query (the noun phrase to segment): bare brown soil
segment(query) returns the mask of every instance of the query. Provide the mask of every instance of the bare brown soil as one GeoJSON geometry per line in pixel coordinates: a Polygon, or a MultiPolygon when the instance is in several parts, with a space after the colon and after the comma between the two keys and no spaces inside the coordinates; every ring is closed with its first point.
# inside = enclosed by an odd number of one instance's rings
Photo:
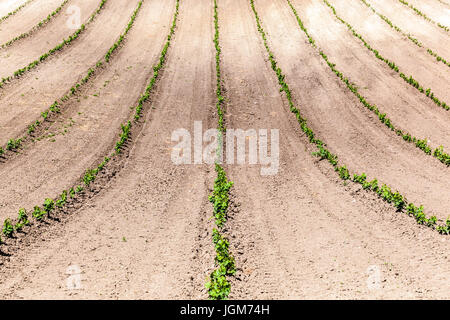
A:
{"type": "MultiPolygon", "coordinates": [[[[222,73],[225,101],[225,121],[228,129],[280,129],[280,168],[275,176],[261,176],[260,165],[223,165],[233,185],[228,220],[224,231],[236,260],[237,274],[231,278],[231,299],[450,299],[449,237],[423,225],[354,183],[343,183],[330,165],[311,154],[315,150],[300,129],[270,64],[248,0],[218,0],[222,73]],[[373,270],[380,271],[380,286],[374,290],[367,282],[373,270]]],[[[204,130],[217,127],[213,1],[181,0],[177,25],[157,84],[144,106],[143,119],[132,126],[132,134],[122,154],[110,162],[94,184],[62,213],[32,226],[0,246],[0,298],[10,299],[207,299],[205,284],[214,266],[212,206],[208,199],[216,176],[213,165],[175,165],[171,160],[173,131],[182,127],[193,133],[195,121],[201,121],[204,130]],[[82,289],[69,291],[66,283],[73,265],[80,269],[82,289]]],[[[79,182],[87,168],[93,168],[114,150],[121,124],[132,118],[137,101],[152,77],[175,13],[175,1],[145,0],[134,24],[118,51],[77,94],[61,106],[61,112],[40,130],[36,142],[26,141],[16,154],[0,160],[0,221],[16,215],[20,207],[29,209],[79,182]]],[[[394,134],[378,121],[331,71],[301,30],[286,0],[256,0],[256,6],[271,49],[285,75],[295,103],[316,134],[351,172],[364,172],[397,189],[416,205],[423,204],[428,215],[436,215],[441,223],[448,217],[450,174],[446,166],[394,134]]],[[[316,43],[371,103],[375,103],[399,127],[421,138],[428,138],[432,146],[450,147],[449,114],[412,88],[362,46],[321,1],[291,0],[316,43]]],[[[0,90],[0,137],[2,142],[22,134],[56,98],[61,97],[102,57],[124,29],[137,5],[137,1],[109,1],[102,12],[73,44],[0,90]]],[[[449,72],[421,49],[404,39],[358,1],[328,0],[373,45],[444,98],[449,92],[449,72]]],[[[12,46],[8,62],[19,64],[65,35],[63,14],[31,36],[12,46]],[[48,34],[49,44],[38,44],[48,34]]],[[[427,40],[446,52],[443,33],[427,33],[427,40]]],[[[402,6],[396,20],[410,28],[408,9],[402,6]]],[[[98,1],[80,1],[87,14],[96,7],[98,1]]],[[[24,8],[21,19],[34,20],[45,11],[27,16],[24,8]]],[[[8,21],[20,26],[19,14],[8,21]]],[[[381,9],[389,1],[375,1],[381,9]]],[[[6,72],[12,67],[6,63],[0,69],[6,72]]]]}

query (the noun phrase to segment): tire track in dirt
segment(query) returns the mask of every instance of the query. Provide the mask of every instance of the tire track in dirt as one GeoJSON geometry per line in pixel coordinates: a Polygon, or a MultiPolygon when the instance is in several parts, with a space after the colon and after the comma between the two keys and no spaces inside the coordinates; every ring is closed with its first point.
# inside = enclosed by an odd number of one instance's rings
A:
{"type": "Polygon", "coordinates": [[[365,172],[370,180],[374,178],[400,191],[409,201],[418,205],[423,204],[428,215],[434,215],[443,220],[447,219],[450,200],[447,193],[450,179],[448,170],[436,159],[426,155],[413,145],[405,143],[378,121],[372,121],[373,114],[361,105],[358,99],[344,87],[309,45],[303,33],[299,28],[291,33],[288,40],[284,36],[276,37],[284,30],[293,30],[296,21],[293,15],[287,21],[272,12],[262,11],[274,53],[291,86],[295,99],[312,129],[328,146],[331,152],[338,155],[341,163],[346,164],[349,171],[365,172]]]}
{"type": "MultiPolygon", "coordinates": [[[[235,207],[229,228],[239,271],[232,285],[231,299],[396,298],[427,297],[447,297],[449,285],[445,280],[449,273],[446,252],[449,241],[430,230],[419,227],[407,216],[396,214],[392,208],[358,188],[343,185],[337,181],[335,173],[325,164],[314,159],[310,154],[312,150],[289,109],[287,102],[280,97],[275,76],[265,61],[265,49],[262,45],[248,1],[221,1],[220,5],[226,8],[220,15],[224,74],[227,99],[228,128],[269,128],[280,129],[280,171],[276,176],[261,177],[259,166],[228,166],[228,171],[240,203],[235,207]],[[381,273],[381,290],[372,291],[367,288],[368,271],[369,266],[377,266],[381,273]]],[[[269,14],[270,2],[257,1],[261,17],[269,14]]],[[[279,21],[281,28],[295,32],[279,21]]]]}
{"type": "Polygon", "coordinates": [[[108,192],[102,192],[64,225],[56,225],[53,233],[45,235],[45,242],[37,242],[14,255],[2,273],[0,288],[2,295],[10,297],[73,298],[207,298],[204,287],[208,271],[212,266],[214,253],[210,241],[210,208],[207,185],[212,185],[214,175],[209,166],[176,166],[170,161],[171,145],[171,132],[181,126],[191,131],[195,120],[203,121],[204,127],[216,124],[212,117],[215,113],[214,78],[214,56],[212,20],[212,2],[187,0],[181,2],[179,19],[173,43],[169,51],[167,65],[152,101],[144,107],[151,109],[139,137],[134,141],[124,167],[108,185],[108,192]],[[66,278],[65,271],[69,264],[78,264],[83,271],[82,278],[83,291],[67,291],[65,285],[66,278]]]}
{"type": "MultiPolygon", "coordinates": [[[[450,68],[430,59],[428,53],[419,51],[414,45],[405,40],[394,30],[387,25],[371,12],[365,5],[358,1],[348,1],[334,0],[328,2],[336,9],[337,15],[347,22],[375,49],[379,51],[380,55],[395,63],[404,74],[408,77],[411,75],[416,80],[426,89],[431,88],[435,95],[442,101],[450,101],[450,85],[448,81],[450,74],[450,68]]],[[[313,2],[308,1],[304,4],[311,4],[307,14],[315,15],[314,24],[320,24],[325,13],[335,19],[333,12],[322,2],[313,4],[313,2]]],[[[347,31],[351,35],[358,40],[361,47],[369,52],[357,38],[347,31]]],[[[399,82],[403,82],[405,86],[410,86],[403,79],[399,78],[399,82]]],[[[372,53],[373,61],[378,60],[372,53]]],[[[336,23],[343,24],[336,20],[336,23]]],[[[299,1],[295,3],[303,3],[299,1]]]]}
{"type": "Polygon", "coordinates": [[[46,110],[53,102],[63,96],[77,82],[86,74],[88,69],[95,65],[117,39],[123,30],[136,6],[139,1],[114,1],[106,4],[102,11],[74,44],[68,47],[62,52],[54,56],[36,69],[21,76],[20,80],[12,83],[0,90],[0,104],[2,111],[0,118],[0,142],[17,136],[26,130],[26,126],[36,120],[42,112],[46,110]],[[108,24],[112,19],[116,22],[107,29],[101,27],[108,24]]]}
{"type": "MultiPolygon", "coordinates": [[[[39,29],[44,27],[51,22],[54,17],[50,15],[58,9],[61,9],[57,12],[56,16],[62,13],[70,1],[64,0],[50,0],[42,3],[39,2],[35,2],[28,6],[14,18],[0,25],[0,49],[4,49],[4,46],[8,46],[12,44],[10,42],[17,38],[22,38],[24,34],[32,34],[39,29]],[[50,20],[45,20],[50,17],[50,20]]],[[[6,53],[4,56],[8,56],[6,53]]]]}
{"type": "MultiPolygon", "coordinates": [[[[447,151],[450,147],[450,128],[448,124],[450,117],[448,111],[438,107],[428,98],[407,84],[384,63],[373,57],[373,54],[364,48],[353,35],[349,34],[345,26],[335,21],[333,17],[326,14],[327,8],[307,1],[293,1],[292,3],[308,31],[315,40],[317,45],[337,67],[347,77],[358,87],[358,91],[371,103],[377,105],[381,113],[386,113],[395,125],[409,132],[420,139],[429,138],[429,144],[435,148],[443,145],[447,151]]],[[[295,20],[292,11],[286,4],[286,0],[276,0],[272,5],[274,10],[285,19],[295,20]]],[[[278,41],[283,41],[285,47],[289,46],[290,51],[298,48],[287,43],[291,39],[289,35],[278,33],[274,34],[278,41]]],[[[379,122],[378,117],[369,114],[372,122],[379,122]]],[[[402,138],[396,136],[395,132],[390,133],[402,142],[402,138]]],[[[307,39],[303,33],[303,42],[307,39]]],[[[291,55],[295,54],[295,50],[291,55]]]]}
{"type": "Polygon", "coordinates": [[[450,40],[445,32],[438,31],[435,29],[441,29],[430,24],[419,16],[406,10],[402,4],[397,1],[383,0],[370,0],[369,3],[378,11],[389,18],[393,23],[397,25],[406,32],[420,39],[420,41],[430,48],[435,49],[436,52],[440,52],[442,56],[449,57],[450,55],[450,40]]]}

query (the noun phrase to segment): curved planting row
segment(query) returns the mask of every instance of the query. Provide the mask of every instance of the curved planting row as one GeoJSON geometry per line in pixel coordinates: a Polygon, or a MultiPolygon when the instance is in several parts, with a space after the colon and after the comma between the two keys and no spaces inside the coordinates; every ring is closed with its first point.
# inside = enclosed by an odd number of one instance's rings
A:
{"type": "MultiPolygon", "coordinates": [[[[15,220],[11,219],[5,219],[3,227],[3,235],[8,238],[12,237],[14,232],[21,231],[26,225],[30,227],[33,223],[31,221],[33,217],[35,221],[40,221],[47,217],[51,217],[51,215],[67,212],[70,205],[72,205],[76,202],[82,200],[76,197],[83,195],[86,191],[85,188],[88,188],[95,180],[99,173],[104,171],[107,164],[119,156],[122,149],[125,143],[130,137],[131,121],[128,121],[126,125],[121,125],[121,131],[113,152],[110,156],[104,158],[102,162],[94,169],[87,169],[84,175],[80,180],[78,184],[66,190],[63,190],[59,197],[54,199],[48,198],[45,199],[42,206],[37,205],[33,209],[28,211],[22,207],[19,211],[18,216],[15,220]]],[[[143,0],[139,2],[132,16],[124,34],[128,32],[132,26],[135,19],[142,5],[143,0]]],[[[121,36],[118,41],[124,41],[121,36]]]]}
{"type": "Polygon", "coordinates": [[[8,151],[11,153],[15,151],[22,146],[26,140],[33,141],[33,138],[38,130],[42,127],[42,125],[54,119],[61,111],[62,104],[70,98],[79,92],[84,84],[88,83],[91,77],[98,73],[110,60],[114,52],[119,49],[127,34],[133,25],[138,12],[142,4],[142,0],[138,5],[138,8],[134,11],[124,32],[119,37],[116,42],[112,45],[105,55],[104,58],[97,62],[95,66],[89,68],[85,76],[79,81],[71,87],[65,95],[55,102],[47,109],[41,113],[41,117],[37,120],[29,125],[26,134],[19,138],[10,138],[2,148],[0,145],[0,156],[6,156],[8,151]]]}
{"type": "Polygon", "coordinates": [[[168,35],[167,40],[161,52],[158,64],[153,67],[153,77],[151,78],[149,83],[145,90],[144,94],[141,96],[136,107],[135,106],[134,121],[136,122],[142,117],[143,107],[144,103],[150,98],[150,94],[155,85],[158,78],[159,77],[159,73],[164,66],[166,60],[166,56],[173,36],[175,31],[177,19],[178,17],[180,0],[176,0],[176,5],[175,12],[170,31],[168,35]]]}
{"type": "Polygon", "coordinates": [[[10,12],[6,15],[0,18],[0,23],[12,16],[19,12],[22,9],[27,5],[33,1],[35,0],[29,0],[24,3],[11,12],[10,12]]]}
{"type": "Polygon", "coordinates": [[[359,34],[355,30],[349,23],[344,20],[338,15],[336,9],[326,0],[322,0],[332,11],[336,18],[348,28],[356,38],[360,39],[360,40],[368,50],[369,50],[380,60],[384,62],[393,70],[405,81],[432,100],[438,106],[443,108],[448,111],[450,107],[446,102],[442,101],[434,95],[430,88],[425,89],[411,76],[407,77],[404,73],[400,72],[399,68],[394,62],[387,59],[380,55],[379,51],[375,49],[359,34]]]}
{"type": "Polygon", "coordinates": [[[433,150],[426,138],[420,139],[412,135],[404,130],[397,127],[386,114],[381,112],[376,105],[369,102],[367,98],[360,94],[358,90],[358,86],[352,82],[342,72],[337,69],[336,64],[331,62],[323,51],[317,47],[316,42],[309,33],[290,0],[287,1],[292,10],[301,29],[306,35],[311,46],[316,49],[332,71],[347,87],[359,100],[363,105],[365,107],[371,111],[378,117],[379,121],[404,140],[409,143],[413,143],[417,148],[421,149],[424,153],[435,157],[442,163],[450,167],[450,155],[444,151],[443,145],[433,150]]]}
{"type": "MultiPolygon", "coordinates": [[[[94,194],[89,188],[98,177],[100,173],[105,172],[106,166],[114,160],[118,160],[124,147],[126,142],[130,140],[132,134],[131,130],[133,121],[137,123],[137,119],[138,110],[132,116],[133,120],[129,120],[126,124],[121,125],[119,138],[116,142],[114,150],[109,157],[105,157],[99,165],[93,169],[87,169],[85,173],[76,185],[62,192],[56,199],[46,198],[41,206],[37,205],[33,209],[28,211],[23,208],[19,209],[18,216],[16,219],[6,219],[4,222],[2,232],[7,239],[13,237],[14,232],[22,232],[25,226],[32,227],[34,223],[38,227],[39,225],[35,223],[41,221],[46,218],[50,218],[54,215],[66,213],[74,204],[79,203],[89,194],[94,194]]],[[[173,20],[166,43],[161,53],[159,62],[154,68],[155,72],[144,92],[139,99],[139,105],[146,101],[158,77],[158,72],[163,66],[166,60],[166,54],[172,37],[175,31],[176,23],[179,11],[179,4],[180,0],[176,0],[176,9],[173,20]]],[[[132,16],[135,17],[139,11],[144,0],[141,0],[132,16]]],[[[132,24],[127,27],[128,31],[132,24]]],[[[141,115],[142,106],[139,113],[141,115]]]]}
{"type": "Polygon", "coordinates": [[[67,4],[69,0],[64,0],[57,8],[44,19],[41,21],[35,26],[27,32],[20,35],[16,37],[1,45],[0,47],[3,48],[7,47],[11,45],[15,42],[24,38],[28,37],[36,31],[51,21],[57,14],[61,12],[62,8],[67,4]]]}
{"type": "MultiPolygon", "coordinates": [[[[220,164],[216,163],[215,168],[217,175],[215,180],[213,192],[209,199],[213,206],[214,217],[217,228],[213,229],[212,237],[216,253],[215,261],[217,268],[209,275],[209,280],[205,285],[208,291],[209,298],[213,300],[224,300],[228,298],[231,288],[229,281],[227,280],[227,276],[232,276],[236,273],[235,260],[229,250],[229,242],[222,234],[222,230],[227,220],[227,214],[229,202],[229,193],[233,183],[227,180],[226,173],[220,164]]],[[[215,34],[214,41],[216,52],[215,58],[216,64],[216,73],[217,81],[216,94],[217,100],[216,104],[218,115],[219,139],[222,139],[223,135],[226,131],[223,117],[224,113],[223,106],[224,99],[222,95],[222,83],[220,63],[220,59],[221,49],[219,41],[219,32],[218,9],[217,1],[214,0],[214,20],[215,34]]],[[[219,143],[217,152],[221,154],[223,151],[221,148],[222,143],[219,143]]]]}
{"type": "Polygon", "coordinates": [[[101,0],[98,7],[90,17],[85,26],[84,24],[78,29],[70,36],[52,49],[42,55],[36,60],[30,63],[26,66],[22,68],[15,71],[13,75],[6,78],[2,78],[0,82],[0,89],[7,83],[29,71],[33,69],[43,62],[49,57],[55,53],[62,50],[64,47],[69,46],[72,42],[78,38],[81,33],[85,30],[87,25],[93,21],[94,19],[100,12],[103,8],[105,4],[108,0],[101,0]]]}
{"type": "MultiPolygon", "coordinates": [[[[418,207],[412,203],[408,203],[407,199],[397,191],[392,191],[391,187],[381,183],[376,179],[369,181],[364,173],[360,174],[354,173],[352,177],[350,172],[345,165],[339,165],[338,156],[330,152],[324,142],[317,138],[312,129],[308,127],[307,120],[301,115],[300,111],[294,104],[291,91],[285,80],[285,76],[282,71],[278,66],[274,56],[268,44],[267,36],[261,24],[261,22],[254,4],[254,0],[249,0],[255,17],[258,30],[261,35],[272,69],[276,73],[280,87],[280,92],[284,92],[288,101],[291,112],[295,114],[297,120],[300,125],[301,129],[306,135],[311,143],[317,148],[317,152],[314,152],[313,155],[326,160],[331,164],[338,176],[344,181],[350,181],[360,184],[366,190],[374,192],[383,200],[391,204],[399,211],[415,217],[417,223],[425,225],[436,230],[442,234],[450,234],[450,218],[448,218],[444,224],[438,224],[436,216],[427,217],[422,206],[418,207]]],[[[309,42],[313,41],[310,37],[309,42]]]]}
{"type": "Polygon", "coordinates": [[[403,0],[399,0],[399,2],[413,10],[414,10],[415,13],[423,18],[427,21],[432,23],[436,25],[447,32],[449,32],[450,30],[448,27],[437,22],[436,22],[430,18],[418,9],[412,5],[408,3],[409,2],[403,0]]]}
{"type": "MultiPolygon", "coordinates": [[[[392,28],[406,37],[412,42],[419,47],[423,48],[423,44],[417,39],[406,33],[397,26],[392,23],[392,21],[382,14],[378,12],[365,0],[361,0],[362,2],[384,21],[392,28]]],[[[449,67],[450,67],[450,61],[448,61],[429,48],[427,48],[427,53],[436,58],[437,61],[443,63],[449,67]]]]}

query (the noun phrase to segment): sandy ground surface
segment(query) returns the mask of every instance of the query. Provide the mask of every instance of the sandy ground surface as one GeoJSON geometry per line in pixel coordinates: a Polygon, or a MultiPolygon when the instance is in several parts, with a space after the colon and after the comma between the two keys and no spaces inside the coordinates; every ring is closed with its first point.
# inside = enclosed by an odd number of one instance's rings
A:
{"type": "MultiPolygon", "coordinates": [[[[449,238],[416,223],[413,219],[353,184],[343,184],[328,164],[312,156],[313,149],[302,132],[284,96],[279,92],[277,79],[269,64],[249,1],[219,0],[220,40],[227,127],[234,129],[278,129],[280,133],[280,166],[276,176],[261,176],[260,165],[226,165],[226,170],[234,185],[226,231],[237,266],[237,275],[231,278],[231,299],[405,299],[450,298],[449,238]],[[379,285],[372,287],[369,281],[379,276],[379,285]]],[[[194,121],[202,121],[203,129],[216,128],[216,76],[212,1],[182,0],[175,32],[160,79],[145,106],[144,119],[135,127],[125,152],[94,185],[93,192],[63,216],[42,226],[42,231],[23,235],[0,259],[0,297],[34,299],[204,299],[208,296],[203,284],[214,266],[214,249],[211,239],[212,207],[208,200],[215,178],[213,165],[176,165],[171,162],[172,132],[181,127],[193,132],[194,121]],[[69,290],[66,282],[80,278],[81,290],[69,290]]],[[[78,96],[67,102],[62,113],[49,128],[48,133],[56,135],[26,146],[19,154],[1,163],[0,220],[15,215],[19,207],[30,207],[72,185],[87,167],[92,167],[113,149],[120,124],[130,117],[137,100],[151,77],[168,33],[175,8],[174,1],[167,4],[157,0],[146,0],[121,49],[98,75],[94,77],[78,96]]],[[[365,172],[398,189],[417,205],[424,204],[428,213],[446,219],[450,202],[448,168],[390,132],[342,84],[307,41],[285,0],[257,0],[256,5],[272,51],[284,73],[296,104],[315,132],[351,171],[365,172]]],[[[291,0],[318,44],[342,72],[358,83],[363,93],[389,115],[396,124],[412,133],[430,137],[433,145],[441,143],[450,147],[448,113],[433,106],[359,45],[333,18],[321,2],[291,0]]],[[[0,90],[0,137],[4,140],[12,134],[17,134],[57,97],[63,94],[109,47],[123,30],[138,1],[118,1],[109,3],[80,39],[35,70],[0,90]],[[100,27],[113,18],[117,23],[106,29],[100,27]]],[[[399,37],[399,50],[406,53],[402,64],[426,75],[436,64],[414,46],[399,37]],[[414,64],[410,55],[415,53],[419,62],[414,64]]],[[[373,26],[384,32],[384,40],[365,30],[383,50],[392,50],[388,43],[398,35],[375,20],[373,26]]],[[[362,23],[371,13],[354,1],[347,13],[355,24],[362,23]],[[357,8],[362,11],[360,21],[350,13],[357,8]]],[[[436,89],[448,94],[448,71],[442,71],[436,89]]],[[[40,33],[58,26],[49,25],[19,45],[34,42],[40,33]]]]}

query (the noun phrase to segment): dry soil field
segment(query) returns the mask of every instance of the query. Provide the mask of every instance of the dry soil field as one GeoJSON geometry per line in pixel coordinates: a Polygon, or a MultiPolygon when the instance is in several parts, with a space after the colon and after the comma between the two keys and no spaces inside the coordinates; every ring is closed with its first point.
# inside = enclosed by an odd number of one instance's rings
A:
{"type": "Polygon", "coordinates": [[[0,0],[0,211],[1,231],[0,258],[0,299],[450,299],[450,0],[4,0],[0,0]],[[224,141],[223,149],[213,144],[209,152],[223,155],[223,161],[207,161],[206,142],[195,143],[208,128],[224,141]],[[277,159],[276,171],[265,175],[264,150],[277,159]],[[232,143],[229,133],[242,128],[243,138],[232,143]],[[174,162],[174,155],[187,155],[190,160],[182,164],[174,162]],[[192,134],[183,146],[177,132],[192,134]],[[250,147],[257,139],[259,153],[250,147]],[[230,151],[238,157],[232,164],[230,151]]]}

